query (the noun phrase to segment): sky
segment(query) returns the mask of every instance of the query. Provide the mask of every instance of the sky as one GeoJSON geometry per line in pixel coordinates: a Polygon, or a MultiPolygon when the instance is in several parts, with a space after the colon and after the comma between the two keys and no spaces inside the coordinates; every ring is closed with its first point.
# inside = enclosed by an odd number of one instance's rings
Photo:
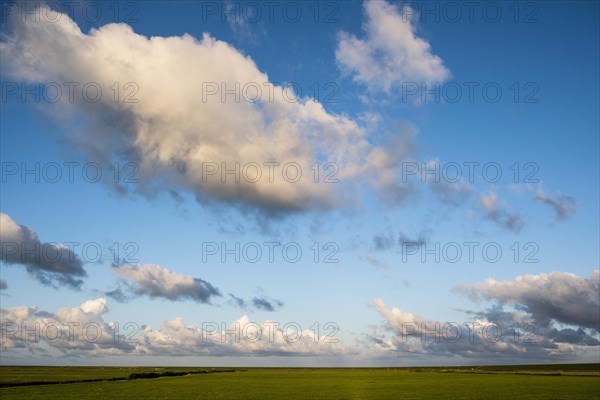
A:
{"type": "Polygon", "coordinates": [[[213,2],[209,1],[93,2],[2,2],[0,32],[1,144],[0,239],[1,364],[7,365],[395,366],[597,362],[600,356],[599,187],[599,92],[600,6],[593,1],[463,2],[352,1],[213,2]]]}

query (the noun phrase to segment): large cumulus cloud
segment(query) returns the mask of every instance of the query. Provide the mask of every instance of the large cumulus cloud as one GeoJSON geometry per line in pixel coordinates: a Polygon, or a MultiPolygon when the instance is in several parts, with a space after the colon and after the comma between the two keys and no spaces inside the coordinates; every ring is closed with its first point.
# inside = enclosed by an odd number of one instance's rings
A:
{"type": "Polygon", "coordinates": [[[515,305],[531,314],[538,323],[545,324],[551,319],[563,323],[600,330],[600,279],[599,270],[594,270],[589,278],[581,277],[570,273],[560,272],[544,273],[536,275],[531,274],[517,277],[514,281],[499,281],[492,279],[472,285],[458,285],[456,290],[467,295],[472,299],[477,300],[483,299],[495,301],[501,304],[515,305]]]}
{"type": "Polygon", "coordinates": [[[200,202],[224,202],[239,204],[270,212],[291,212],[334,207],[356,198],[355,191],[342,189],[349,183],[366,183],[383,193],[392,185],[395,191],[404,190],[394,177],[399,149],[374,146],[369,140],[367,130],[348,116],[329,113],[319,102],[310,98],[296,99],[293,90],[271,83],[266,73],[260,70],[252,59],[226,43],[206,34],[199,40],[189,35],[166,37],[147,37],[137,34],[127,24],[109,24],[85,33],[66,15],[49,13],[50,17],[37,22],[32,18],[11,20],[11,29],[0,45],[4,72],[11,78],[33,83],[78,82],[73,102],[66,93],[53,106],[60,115],[76,113],[68,134],[70,142],[84,150],[90,158],[107,165],[116,159],[123,158],[139,165],[138,185],[120,185],[119,190],[134,188],[145,193],[192,191],[200,202]],[[335,163],[337,184],[318,182],[309,167],[316,161],[335,163]],[[96,102],[87,101],[81,94],[83,86],[91,82],[97,83],[104,93],[96,102]],[[249,92],[237,99],[232,95],[222,98],[222,85],[228,89],[248,87],[249,92]],[[237,183],[233,175],[222,176],[224,162],[227,169],[235,169],[238,162],[241,178],[237,183]],[[119,101],[114,101],[114,89],[109,89],[116,82],[122,87],[119,101]],[[296,167],[283,171],[287,163],[298,163],[302,173],[296,180],[296,167]],[[260,178],[251,163],[257,163],[263,169],[260,178]],[[258,86],[262,93],[259,101],[253,102],[258,92],[258,86]],[[208,95],[215,88],[220,92],[215,95],[208,95]],[[124,98],[134,93],[128,101],[124,98]]]}
{"type": "Polygon", "coordinates": [[[600,347],[599,316],[599,270],[594,270],[590,279],[563,272],[518,277],[514,280],[500,282],[490,279],[485,282],[472,285],[460,285],[455,288],[457,292],[465,294],[477,304],[483,299],[494,301],[491,305],[484,309],[465,310],[466,321],[440,321],[413,313],[395,306],[389,307],[379,298],[374,301],[373,306],[383,320],[382,324],[374,327],[371,333],[364,335],[363,343],[372,350],[374,355],[391,356],[401,355],[429,361],[431,357],[477,359],[481,362],[497,362],[504,359],[513,362],[526,362],[554,360],[572,360],[581,357],[589,357],[598,352],[600,347]]]}
{"type": "Polygon", "coordinates": [[[127,354],[133,351],[135,342],[124,335],[121,327],[112,322],[104,320],[104,316],[109,310],[107,301],[103,297],[86,301],[79,306],[71,308],[61,308],[54,312],[42,310],[35,306],[24,306],[1,309],[0,314],[2,321],[2,335],[0,345],[5,353],[13,349],[26,349],[32,353],[45,354],[53,350],[65,355],[70,354],[85,354],[89,355],[106,354],[127,354]]]}
{"type": "Polygon", "coordinates": [[[115,322],[104,319],[109,310],[106,298],[96,298],[73,308],[62,308],[53,313],[30,306],[14,307],[0,310],[3,326],[3,332],[0,343],[4,357],[17,354],[22,350],[35,354],[47,354],[57,351],[66,357],[126,355],[133,356],[320,356],[351,354],[335,337],[316,336],[315,330],[305,329],[294,323],[273,321],[253,322],[245,315],[230,323],[205,321],[199,326],[187,324],[179,317],[164,321],[158,329],[146,325],[134,318],[115,322]]]}

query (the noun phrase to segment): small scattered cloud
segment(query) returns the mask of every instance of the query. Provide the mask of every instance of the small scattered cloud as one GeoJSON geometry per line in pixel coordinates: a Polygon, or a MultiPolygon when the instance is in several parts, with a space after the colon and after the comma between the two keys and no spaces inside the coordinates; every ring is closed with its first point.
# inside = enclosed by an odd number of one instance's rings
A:
{"type": "Polygon", "coordinates": [[[416,236],[410,236],[400,231],[396,236],[389,228],[386,232],[374,235],[373,242],[375,250],[379,250],[383,251],[393,249],[399,249],[403,252],[408,245],[412,246],[421,247],[430,241],[431,229],[423,230],[416,236]]]}
{"type": "Polygon", "coordinates": [[[252,309],[265,311],[272,312],[277,310],[285,304],[281,300],[273,299],[263,295],[256,296],[249,300],[245,300],[230,293],[229,296],[229,303],[234,306],[240,308],[244,310],[252,310],[252,309]]]}
{"type": "Polygon", "coordinates": [[[254,297],[252,300],[252,304],[259,310],[270,311],[270,312],[274,311],[280,307],[283,306],[284,303],[278,300],[269,299],[265,298],[258,297],[254,297]]]}
{"type": "Polygon", "coordinates": [[[247,305],[245,300],[230,293],[229,295],[230,297],[229,301],[230,303],[231,304],[242,309],[246,309],[247,305]]]}
{"type": "Polygon", "coordinates": [[[434,183],[429,183],[429,188],[436,198],[444,204],[455,207],[457,207],[465,203],[468,198],[475,193],[474,189],[463,181],[455,183],[444,181],[434,183]]]}
{"type": "Polygon", "coordinates": [[[129,293],[128,293],[120,287],[117,288],[113,290],[104,292],[103,295],[104,295],[120,303],[124,303],[129,301],[134,297],[129,293]]]}
{"type": "Polygon", "coordinates": [[[249,3],[244,4],[237,1],[224,1],[222,5],[226,21],[236,40],[253,45],[257,45],[261,43],[261,39],[266,38],[267,32],[261,18],[262,11],[260,5],[249,3]]]}
{"type": "MultiPolygon", "coordinates": [[[[169,269],[153,264],[132,265],[128,264],[121,266],[111,268],[113,272],[123,278],[126,285],[130,286],[133,293],[138,296],[146,295],[152,298],[162,298],[174,301],[190,300],[201,303],[210,303],[211,298],[221,296],[220,291],[210,283],[201,279],[171,271],[169,269]]],[[[119,289],[110,295],[118,300],[124,296],[122,291],[119,289]]]]}
{"type": "Polygon", "coordinates": [[[576,201],[573,197],[561,194],[557,194],[553,196],[546,194],[542,189],[534,196],[534,200],[535,200],[544,204],[552,208],[554,211],[558,220],[562,220],[566,219],[571,216],[577,211],[578,205],[576,201]]]}
{"type": "Polygon", "coordinates": [[[386,262],[370,254],[367,254],[361,257],[361,258],[377,268],[388,269],[390,268],[390,265],[386,262]]]}
{"type": "Polygon", "coordinates": [[[345,32],[339,33],[336,54],[336,59],[342,71],[352,75],[354,80],[363,84],[372,92],[381,91],[388,94],[394,89],[401,88],[404,83],[411,82],[421,83],[434,82],[441,82],[450,77],[450,71],[445,67],[441,58],[432,54],[431,45],[424,39],[417,36],[416,15],[408,5],[401,12],[398,7],[385,1],[365,1],[364,8],[366,19],[363,24],[365,37],[361,39],[352,34],[345,32]]]}
{"type": "Polygon", "coordinates": [[[382,234],[376,234],[373,238],[373,242],[376,250],[388,250],[395,246],[397,242],[391,233],[384,233],[382,234]]]}
{"type": "Polygon", "coordinates": [[[485,213],[485,217],[500,226],[514,232],[519,232],[523,227],[524,223],[521,216],[518,212],[510,212],[503,208],[498,200],[497,193],[491,192],[490,194],[482,195],[478,198],[479,202],[485,213]]]}
{"type": "Polygon", "coordinates": [[[83,263],[77,254],[69,247],[61,243],[49,243],[40,241],[35,231],[17,223],[8,214],[0,213],[0,224],[2,228],[0,232],[0,259],[7,264],[23,265],[30,274],[43,284],[54,287],[64,286],[79,289],[83,283],[82,278],[88,276],[83,267],[83,263]]]}
{"type": "Polygon", "coordinates": [[[430,240],[431,230],[425,230],[421,231],[417,237],[410,237],[402,232],[400,232],[398,243],[403,252],[407,245],[420,247],[426,245],[430,240]]]}

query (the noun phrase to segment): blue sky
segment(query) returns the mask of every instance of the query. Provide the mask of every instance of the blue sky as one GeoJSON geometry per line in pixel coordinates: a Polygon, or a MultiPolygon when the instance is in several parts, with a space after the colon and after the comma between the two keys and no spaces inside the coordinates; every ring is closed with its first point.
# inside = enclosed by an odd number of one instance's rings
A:
{"type": "Polygon", "coordinates": [[[122,2],[83,2],[71,10],[66,3],[18,2],[2,3],[1,57],[2,265],[2,363],[8,364],[391,365],[597,361],[599,346],[598,253],[599,199],[599,5],[594,2],[483,2],[472,11],[460,3],[381,2],[283,2],[272,10],[269,2],[122,2]],[[211,332],[212,326],[235,327],[236,320],[242,328],[262,324],[262,338],[256,342],[211,332]],[[91,324],[103,333],[96,341],[81,336],[68,340],[68,323],[91,324]],[[461,325],[463,337],[453,342],[442,328],[437,342],[422,332],[439,324],[461,325]],[[294,342],[282,328],[293,322],[302,329],[301,339],[294,342]],[[219,176],[223,165],[233,168],[240,163],[240,183],[231,175],[219,176]],[[486,326],[502,326],[500,340],[490,340],[486,326]],[[63,329],[59,340],[48,340],[49,325],[63,329]],[[266,333],[265,321],[279,324],[273,339],[266,333]],[[114,335],[113,322],[122,327],[133,322],[131,330],[114,335]],[[20,327],[40,327],[34,341],[20,327]],[[468,335],[468,323],[479,323],[473,341],[468,335]],[[515,325],[528,340],[515,341],[515,325]],[[222,84],[234,91],[222,99],[222,84]],[[78,85],[69,100],[68,84],[78,85]],[[322,336],[314,338],[315,324],[319,324],[322,336]],[[263,174],[253,182],[257,165],[263,174]],[[322,337],[333,332],[334,344],[322,337]],[[103,92],[92,102],[97,87],[103,92]]]}

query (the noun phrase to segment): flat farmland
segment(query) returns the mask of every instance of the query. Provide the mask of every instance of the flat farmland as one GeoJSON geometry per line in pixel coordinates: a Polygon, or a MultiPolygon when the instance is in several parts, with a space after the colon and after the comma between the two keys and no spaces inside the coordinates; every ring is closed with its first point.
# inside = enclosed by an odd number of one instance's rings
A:
{"type": "Polygon", "coordinates": [[[150,399],[296,399],[423,399],[441,395],[446,399],[505,399],[509,398],[528,399],[600,399],[600,366],[596,363],[570,365],[451,367],[388,368],[213,368],[169,367],[0,367],[0,398],[6,399],[150,399]]]}

